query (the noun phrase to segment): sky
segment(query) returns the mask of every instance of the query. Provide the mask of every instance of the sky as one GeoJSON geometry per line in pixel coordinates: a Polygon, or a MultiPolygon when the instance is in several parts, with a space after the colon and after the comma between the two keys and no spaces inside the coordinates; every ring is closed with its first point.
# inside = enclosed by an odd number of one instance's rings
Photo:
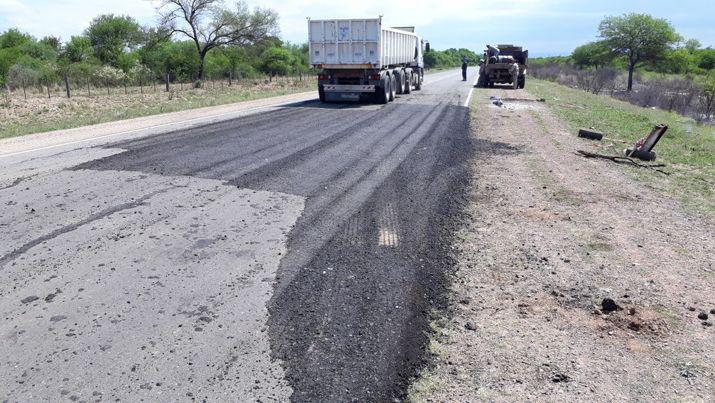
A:
{"type": "MultiPolygon", "coordinates": [[[[422,0],[401,1],[353,0],[348,1],[326,0],[247,0],[248,5],[272,8],[280,15],[281,36],[285,40],[301,44],[307,40],[307,16],[313,19],[336,18],[363,18],[383,15],[384,24],[391,26],[416,26],[419,34],[437,49],[465,47],[479,52],[488,43],[512,43],[528,47],[532,56],[546,56],[567,55],[578,45],[597,39],[599,22],[606,16],[632,12],[645,13],[669,20],[683,37],[697,39],[705,46],[715,46],[715,0],[611,0],[589,1],[563,0],[422,0]]],[[[83,32],[93,17],[103,13],[111,13],[131,16],[144,25],[156,25],[156,0],[0,0],[0,33],[14,26],[37,37],[48,35],[60,36],[64,41],[83,32]]]]}

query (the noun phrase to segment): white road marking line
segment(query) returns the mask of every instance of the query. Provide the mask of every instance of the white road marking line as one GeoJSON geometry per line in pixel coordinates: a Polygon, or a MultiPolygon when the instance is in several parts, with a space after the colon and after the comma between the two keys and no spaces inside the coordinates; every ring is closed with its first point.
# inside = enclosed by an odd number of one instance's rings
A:
{"type": "Polygon", "coordinates": [[[473,94],[474,88],[476,85],[479,77],[478,75],[474,82],[471,89],[470,90],[466,101],[465,102],[464,106],[468,108],[473,94]]]}

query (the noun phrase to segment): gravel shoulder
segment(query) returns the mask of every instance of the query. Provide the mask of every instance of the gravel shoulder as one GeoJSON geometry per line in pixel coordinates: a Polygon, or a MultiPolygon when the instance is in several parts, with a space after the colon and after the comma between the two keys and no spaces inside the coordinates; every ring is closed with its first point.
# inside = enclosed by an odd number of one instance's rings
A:
{"type": "Polygon", "coordinates": [[[542,103],[523,90],[476,89],[472,105],[472,137],[477,151],[472,165],[464,225],[457,230],[455,252],[457,261],[447,314],[435,314],[429,352],[432,362],[411,387],[413,401],[502,401],[547,399],[555,401],[656,400],[714,401],[715,397],[715,314],[715,226],[710,216],[699,216],[673,196],[641,185],[628,168],[606,161],[584,159],[574,152],[585,145],[542,103]],[[499,96],[505,101],[502,108],[491,105],[489,96],[499,96]],[[610,310],[608,298],[616,302],[615,312],[610,310]]]}

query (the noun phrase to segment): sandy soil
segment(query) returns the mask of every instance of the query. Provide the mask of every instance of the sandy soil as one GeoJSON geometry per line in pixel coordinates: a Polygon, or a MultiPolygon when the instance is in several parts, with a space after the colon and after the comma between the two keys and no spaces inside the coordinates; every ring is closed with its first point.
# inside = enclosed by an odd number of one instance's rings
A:
{"type": "Polygon", "coordinates": [[[435,322],[435,336],[430,348],[433,364],[413,386],[413,400],[442,401],[519,401],[530,400],[575,401],[653,400],[660,401],[715,401],[715,223],[685,210],[676,199],[639,185],[626,167],[603,160],[589,160],[575,154],[575,150],[588,147],[551,114],[547,107],[522,90],[485,89],[474,92],[477,105],[473,115],[473,131],[478,151],[474,160],[467,223],[457,236],[458,267],[454,279],[449,317],[435,322]],[[492,105],[488,97],[497,95],[505,101],[502,108],[492,105]],[[616,303],[615,312],[609,305],[607,298],[616,303]]]}

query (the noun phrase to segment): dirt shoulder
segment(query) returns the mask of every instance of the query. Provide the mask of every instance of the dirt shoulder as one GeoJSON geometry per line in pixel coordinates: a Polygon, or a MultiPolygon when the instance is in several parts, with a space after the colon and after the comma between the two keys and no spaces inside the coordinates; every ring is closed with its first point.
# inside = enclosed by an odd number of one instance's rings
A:
{"type": "Polygon", "coordinates": [[[456,249],[458,263],[451,292],[451,307],[448,317],[436,320],[429,350],[433,362],[411,388],[411,398],[416,401],[505,401],[544,399],[560,401],[659,400],[714,401],[715,392],[715,329],[712,325],[715,314],[715,225],[710,217],[696,216],[675,197],[641,185],[625,167],[606,161],[585,159],[574,153],[585,145],[543,104],[525,91],[475,90],[472,115],[473,134],[476,145],[466,223],[458,233],[456,249]],[[501,96],[505,107],[492,106],[489,96],[501,96]],[[612,310],[603,299],[612,299],[618,307],[612,310]],[[710,317],[706,320],[697,318],[702,312],[710,317]]]}

